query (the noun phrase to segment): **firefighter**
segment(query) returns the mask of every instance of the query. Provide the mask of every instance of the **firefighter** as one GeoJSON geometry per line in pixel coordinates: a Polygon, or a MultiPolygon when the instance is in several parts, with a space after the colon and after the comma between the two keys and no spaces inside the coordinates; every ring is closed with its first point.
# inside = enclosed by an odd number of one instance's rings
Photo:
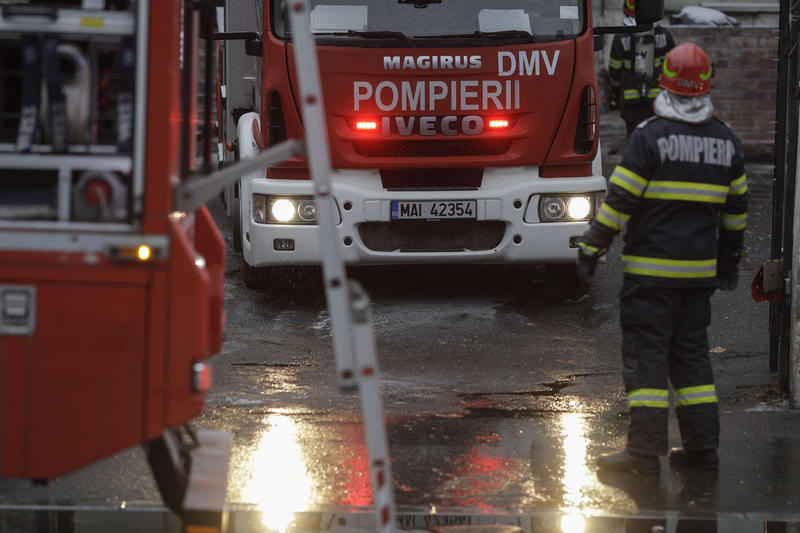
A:
{"type": "Polygon", "coordinates": [[[669,462],[716,469],[718,464],[719,414],[706,333],[710,320],[710,297],[716,288],[729,291],[736,287],[747,214],[747,186],[740,140],[725,123],[714,117],[711,99],[711,64],[705,52],[693,43],[682,43],[667,54],[659,82],[664,91],[654,101],[655,116],[640,124],[629,139],[624,156],[610,178],[607,197],[579,243],[577,274],[584,284],[591,280],[599,257],[606,253],[615,235],[626,229],[622,257],[624,275],[620,298],[620,318],[622,333],[623,378],[631,415],[625,451],[598,458],[599,468],[657,474],[660,456],[668,450],[669,380],[674,388],[682,447],[669,452],[669,462]]]}
{"type": "MultiPolygon", "coordinates": [[[[657,25],[651,31],[635,34],[616,34],[613,39],[609,59],[609,101],[611,110],[620,110],[620,116],[625,121],[628,138],[639,123],[653,115],[652,104],[661,91],[658,85],[658,76],[665,54],[674,47],[673,36],[665,29],[657,25]]],[[[623,25],[636,26],[634,0],[624,0],[623,9],[624,16],[623,25]]]]}

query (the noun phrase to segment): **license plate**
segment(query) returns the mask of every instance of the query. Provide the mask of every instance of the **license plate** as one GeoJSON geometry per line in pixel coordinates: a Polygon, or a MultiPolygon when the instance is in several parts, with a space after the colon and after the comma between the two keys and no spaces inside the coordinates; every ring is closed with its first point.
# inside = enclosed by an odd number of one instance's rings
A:
{"type": "Polygon", "coordinates": [[[462,200],[460,201],[391,201],[391,220],[406,219],[476,219],[476,200],[462,200]]]}

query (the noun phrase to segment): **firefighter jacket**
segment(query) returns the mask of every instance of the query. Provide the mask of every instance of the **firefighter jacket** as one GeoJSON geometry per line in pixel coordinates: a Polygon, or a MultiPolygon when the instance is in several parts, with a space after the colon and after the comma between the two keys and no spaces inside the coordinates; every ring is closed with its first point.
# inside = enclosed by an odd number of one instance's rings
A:
{"type": "Polygon", "coordinates": [[[726,124],[715,118],[701,124],[691,124],[655,116],[639,125],[629,139],[625,153],[609,180],[608,194],[579,244],[581,254],[593,256],[605,254],[616,233],[626,230],[622,258],[624,275],[641,284],[664,287],[714,287],[716,282],[718,256],[738,262],[742,247],[747,214],[747,186],[741,142],[726,124]]]}
{"type": "Polygon", "coordinates": [[[652,115],[652,102],[662,90],[658,85],[658,79],[665,56],[675,45],[671,33],[657,25],[653,32],[641,34],[616,34],[613,39],[609,59],[609,79],[612,107],[619,106],[621,118],[626,121],[641,121],[652,115]],[[648,57],[648,43],[652,49],[652,55],[648,57]]]}

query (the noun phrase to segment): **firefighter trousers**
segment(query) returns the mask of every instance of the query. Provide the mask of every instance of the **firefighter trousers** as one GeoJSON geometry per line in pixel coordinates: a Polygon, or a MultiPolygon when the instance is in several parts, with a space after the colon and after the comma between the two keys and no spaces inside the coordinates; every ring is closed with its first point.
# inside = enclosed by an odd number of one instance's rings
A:
{"type": "Polygon", "coordinates": [[[662,455],[668,451],[669,381],[675,391],[675,407],[683,448],[690,450],[716,449],[719,441],[719,414],[711,363],[708,354],[707,328],[710,323],[710,298],[714,288],[662,288],[643,286],[626,278],[620,296],[620,318],[622,329],[623,378],[630,411],[630,420],[627,445],[627,450],[648,455],[662,455]]]}

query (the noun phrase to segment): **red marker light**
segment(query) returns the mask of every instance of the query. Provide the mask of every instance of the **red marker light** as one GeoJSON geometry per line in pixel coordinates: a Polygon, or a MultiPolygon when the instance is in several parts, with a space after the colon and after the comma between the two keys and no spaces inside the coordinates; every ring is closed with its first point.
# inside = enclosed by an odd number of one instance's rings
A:
{"type": "Polygon", "coordinates": [[[374,121],[357,121],[356,124],[356,129],[359,130],[365,131],[377,130],[378,124],[374,121]]]}
{"type": "Polygon", "coordinates": [[[508,128],[509,126],[509,121],[505,119],[494,119],[489,121],[489,128],[494,129],[499,129],[508,128]]]}
{"type": "Polygon", "coordinates": [[[192,366],[192,391],[196,393],[204,393],[209,391],[212,385],[211,365],[203,361],[197,361],[192,366]]]}

